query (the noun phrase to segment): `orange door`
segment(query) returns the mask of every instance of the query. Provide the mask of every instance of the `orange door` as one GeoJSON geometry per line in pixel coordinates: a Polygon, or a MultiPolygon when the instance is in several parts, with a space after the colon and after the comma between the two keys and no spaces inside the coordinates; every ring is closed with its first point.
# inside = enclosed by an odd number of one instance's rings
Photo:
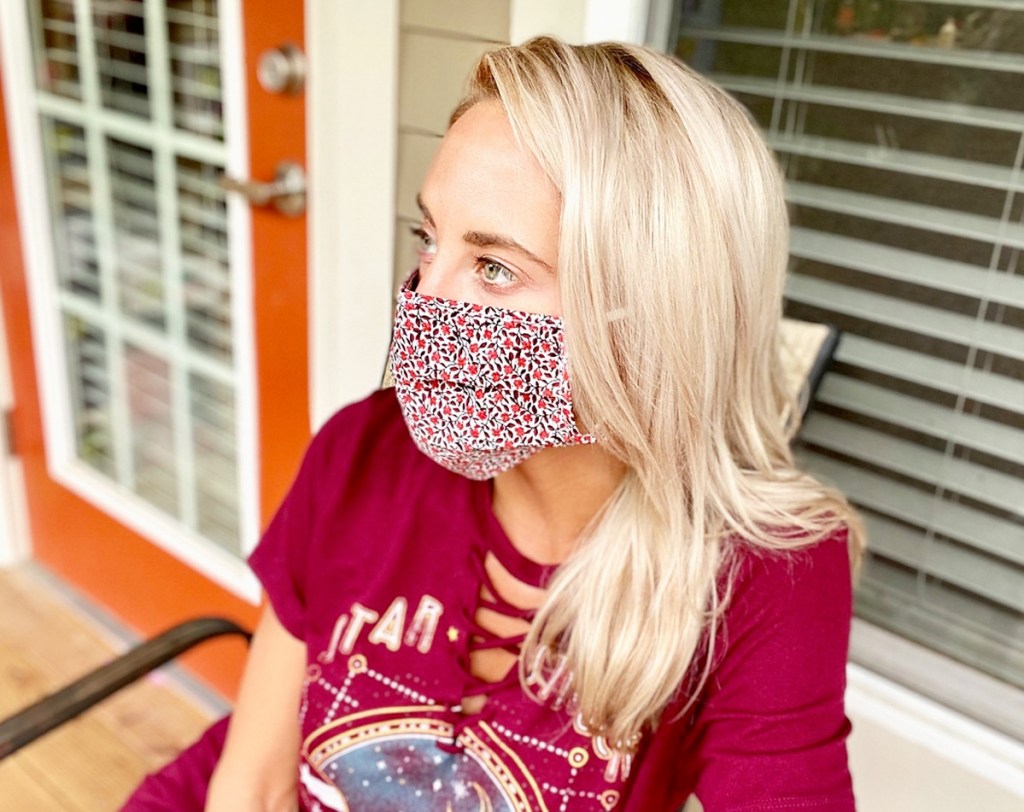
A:
{"type": "MultiPolygon", "coordinates": [[[[302,93],[269,92],[256,80],[260,54],[284,44],[303,45],[303,4],[248,0],[216,4],[203,0],[110,4],[91,2],[88,20],[73,17],[83,4],[31,1],[4,9],[4,117],[0,122],[0,278],[15,399],[12,427],[24,469],[34,556],[146,636],[188,616],[215,613],[254,623],[258,588],[244,582],[242,561],[287,488],[309,436],[305,218],[254,207],[217,187],[223,173],[270,181],[280,161],[305,164],[305,106],[302,93]]],[[[243,645],[228,641],[208,644],[187,662],[219,689],[232,692],[244,655],[243,645]]]]}

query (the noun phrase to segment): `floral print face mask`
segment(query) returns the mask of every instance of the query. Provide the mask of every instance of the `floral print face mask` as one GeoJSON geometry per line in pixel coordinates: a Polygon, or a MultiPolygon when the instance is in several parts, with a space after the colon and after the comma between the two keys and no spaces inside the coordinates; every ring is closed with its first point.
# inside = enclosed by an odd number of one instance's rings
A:
{"type": "Polygon", "coordinates": [[[579,433],[573,416],[562,320],[557,317],[421,295],[408,285],[399,293],[390,358],[396,393],[408,430],[419,449],[444,467],[471,479],[484,480],[503,472],[543,448],[591,443],[595,437],[579,433]]]}

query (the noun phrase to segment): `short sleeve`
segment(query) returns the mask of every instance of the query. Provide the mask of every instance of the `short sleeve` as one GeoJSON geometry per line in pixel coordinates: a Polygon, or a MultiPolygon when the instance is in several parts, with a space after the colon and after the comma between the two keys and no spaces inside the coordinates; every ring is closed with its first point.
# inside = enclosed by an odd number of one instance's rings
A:
{"type": "Polygon", "coordinates": [[[294,637],[304,640],[307,603],[307,563],[316,523],[317,487],[323,480],[322,473],[326,464],[327,431],[321,431],[312,441],[305,454],[298,473],[287,494],[247,562],[260,581],[281,624],[294,637]]]}
{"type": "Polygon", "coordinates": [[[726,610],[721,638],[723,652],[707,686],[691,732],[695,739],[697,784],[695,792],[707,812],[746,812],[754,810],[826,810],[832,812],[853,812],[854,803],[845,745],[850,726],[844,711],[845,674],[852,606],[851,574],[845,530],[812,546],[790,553],[747,553],[737,569],[731,605],[726,610]]]}

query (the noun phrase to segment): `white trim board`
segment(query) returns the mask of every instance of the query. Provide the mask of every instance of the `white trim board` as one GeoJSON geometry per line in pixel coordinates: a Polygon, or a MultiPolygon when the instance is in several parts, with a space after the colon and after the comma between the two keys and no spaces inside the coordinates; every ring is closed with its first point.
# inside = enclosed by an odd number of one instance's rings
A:
{"type": "Polygon", "coordinates": [[[390,339],[395,232],[399,5],[398,0],[368,3],[357,0],[306,0],[306,39],[311,78],[308,86],[309,230],[310,405],[314,430],[342,405],[365,396],[379,386],[390,339]]]}
{"type": "Polygon", "coordinates": [[[584,30],[584,42],[618,41],[634,44],[643,44],[646,39],[651,0],[588,0],[586,10],[586,20],[584,30]]]}
{"type": "MultiPolygon", "coordinates": [[[[246,555],[256,547],[261,533],[259,418],[255,329],[251,207],[240,195],[226,195],[230,260],[232,337],[235,377],[235,442],[239,533],[242,554],[246,555]]],[[[220,27],[222,98],[226,153],[225,174],[235,177],[248,177],[250,169],[247,90],[243,25],[243,0],[230,0],[219,5],[220,27]]],[[[253,603],[259,602],[260,591],[255,578],[245,565],[247,576],[235,591],[253,603]]]]}

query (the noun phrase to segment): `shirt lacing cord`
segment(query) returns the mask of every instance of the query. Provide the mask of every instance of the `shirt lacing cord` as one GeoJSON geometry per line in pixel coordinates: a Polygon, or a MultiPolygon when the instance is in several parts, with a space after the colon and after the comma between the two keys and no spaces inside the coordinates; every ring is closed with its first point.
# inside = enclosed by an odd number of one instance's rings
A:
{"type": "MultiPolygon", "coordinates": [[[[473,675],[470,669],[470,654],[487,650],[502,649],[518,657],[527,633],[503,636],[480,624],[476,619],[477,613],[484,609],[515,620],[531,621],[536,611],[515,606],[501,596],[483,563],[483,558],[478,558],[474,567],[479,578],[478,604],[468,621],[469,631],[467,651],[462,663],[466,676],[466,682],[462,692],[463,698],[485,697],[485,702],[494,694],[518,683],[519,679],[518,661],[514,664],[502,678],[492,682],[473,675]]],[[[463,730],[474,722],[475,713],[465,713],[461,704],[451,709],[455,714],[451,742],[439,742],[439,747],[448,752],[458,753],[463,749],[458,740],[463,730]]]]}

